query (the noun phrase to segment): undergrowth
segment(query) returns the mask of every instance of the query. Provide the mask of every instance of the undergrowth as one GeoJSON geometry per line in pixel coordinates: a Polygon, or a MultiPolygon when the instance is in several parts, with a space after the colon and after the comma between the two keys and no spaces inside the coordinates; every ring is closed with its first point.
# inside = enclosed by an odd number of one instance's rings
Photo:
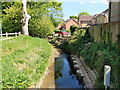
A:
{"type": "MultiPolygon", "coordinates": [[[[98,87],[102,87],[103,89],[104,85],[103,86],[104,78],[104,65],[110,65],[112,69],[111,68],[111,73],[110,82],[112,87],[114,88],[119,87],[120,89],[120,75],[119,77],[120,71],[120,52],[117,47],[117,43],[115,44],[109,43],[111,42],[104,44],[106,43],[96,43],[92,41],[94,40],[90,37],[89,33],[87,33],[83,35],[83,34],[81,35],[80,31],[78,32],[71,37],[71,39],[72,40],[66,41],[60,46],[65,50],[67,51],[65,52],[71,52],[68,54],[73,54],[79,56],[81,55],[83,57],[85,64],[89,66],[91,68],[96,70],[98,74],[97,77],[96,84],[95,82],[97,88],[98,87]]],[[[82,29],[81,32],[83,31],[82,29]]]]}

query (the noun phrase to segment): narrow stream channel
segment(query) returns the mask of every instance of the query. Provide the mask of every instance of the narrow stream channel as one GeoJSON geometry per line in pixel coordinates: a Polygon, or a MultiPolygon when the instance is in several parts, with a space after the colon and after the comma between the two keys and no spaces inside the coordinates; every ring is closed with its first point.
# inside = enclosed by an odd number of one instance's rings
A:
{"type": "Polygon", "coordinates": [[[64,54],[62,54],[57,58],[55,60],[55,88],[83,88],[83,85],[79,83],[81,82],[79,81],[78,81],[75,74],[73,69],[72,68],[71,64],[70,63],[70,59],[68,57],[68,55],[67,55],[63,53],[64,54]]]}

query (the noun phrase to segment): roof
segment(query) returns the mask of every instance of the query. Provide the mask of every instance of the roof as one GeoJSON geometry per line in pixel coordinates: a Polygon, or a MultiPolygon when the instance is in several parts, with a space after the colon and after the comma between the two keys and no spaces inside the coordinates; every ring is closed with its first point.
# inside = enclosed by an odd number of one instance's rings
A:
{"type": "Polygon", "coordinates": [[[94,17],[93,16],[89,16],[81,15],[80,17],[79,15],[79,20],[82,21],[92,21],[90,20],[94,17]]]}
{"type": "Polygon", "coordinates": [[[110,12],[109,11],[107,8],[106,10],[96,16],[97,17],[99,17],[101,15],[105,15],[110,12]]]}
{"type": "Polygon", "coordinates": [[[94,19],[100,14],[95,14],[92,19],[94,19]]]}
{"type": "Polygon", "coordinates": [[[78,24],[77,20],[73,19],[66,19],[68,20],[64,21],[64,24],[66,24],[71,20],[72,20],[78,24]]]}

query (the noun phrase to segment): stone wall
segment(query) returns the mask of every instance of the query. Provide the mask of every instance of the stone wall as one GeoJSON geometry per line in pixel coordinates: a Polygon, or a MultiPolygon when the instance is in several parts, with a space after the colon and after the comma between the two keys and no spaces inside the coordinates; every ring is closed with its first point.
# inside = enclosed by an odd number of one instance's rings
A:
{"type": "Polygon", "coordinates": [[[97,25],[89,27],[88,31],[93,39],[94,39],[94,42],[101,43],[101,42],[105,43],[109,42],[109,41],[113,43],[117,43],[119,41],[120,29],[120,25],[118,24],[120,24],[117,20],[116,22],[114,22],[102,24],[97,25]]]}

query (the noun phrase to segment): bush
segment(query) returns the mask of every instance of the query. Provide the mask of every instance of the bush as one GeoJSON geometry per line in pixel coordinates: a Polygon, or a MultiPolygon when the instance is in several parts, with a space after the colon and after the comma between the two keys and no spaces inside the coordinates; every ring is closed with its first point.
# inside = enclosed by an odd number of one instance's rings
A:
{"type": "Polygon", "coordinates": [[[71,26],[70,27],[71,33],[73,33],[77,28],[77,26],[73,25],[71,26]]]}
{"type": "Polygon", "coordinates": [[[120,52],[117,47],[117,44],[113,44],[109,43],[108,44],[100,43],[94,43],[92,37],[91,39],[89,33],[84,34],[84,31],[83,29],[80,29],[80,31],[75,31],[69,42],[63,43],[63,47],[67,47],[68,48],[63,48],[68,52],[72,52],[69,54],[74,54],[78,56],[82,56],[86,65],[93,69],[95,69],[98,73],[97,79],[95,84],[96,84],[97,87],[101,87],[102,89],[104,87],[103,83],[104,75],[104,65],[110,65],[112,69],[111,72],[111,78],[110,76],[111,83],[110,81],[112,87],[114,88],[119,87],[120,89],[120,75],[119,77],[120,71],[120,52]],[[78,33],[76,32],[80,32],[79,33],[78,33]],[[83,32],[81,32],[82,30],[83,32]]]}
{"type": "Polygon", "coordinates": [[[66,32],[71,33],[71,30],[66,30],[66,32]]]}

